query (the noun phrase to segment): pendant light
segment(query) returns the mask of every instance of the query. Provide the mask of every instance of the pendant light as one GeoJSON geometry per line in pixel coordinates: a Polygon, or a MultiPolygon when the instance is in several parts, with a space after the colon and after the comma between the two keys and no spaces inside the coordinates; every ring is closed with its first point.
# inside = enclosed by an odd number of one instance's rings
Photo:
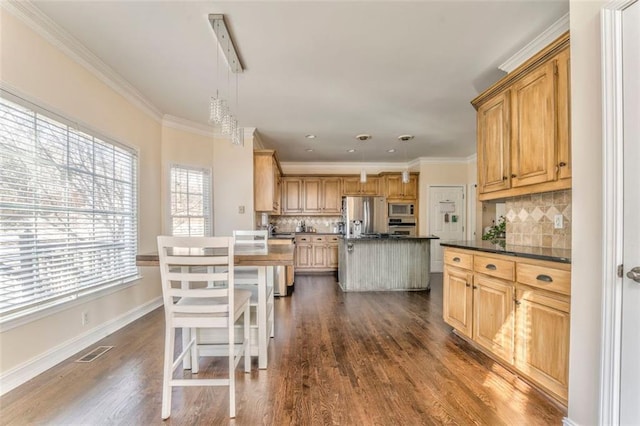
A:
{"type": "MultiPolygon", "coordinates": [[[[366,171],[364,167],[364,150],[361,150],[361,158],[362,164],[360,174],[360,182],[362,183],[366,183],[367,181],[367,176],[366,171]]],[[[356,139],[361,140],[359,141],[365,142],[371,139],[372,137],[371,135],[367,134],[360,134],[356,136],[356,139]]]]}
{"type": "Polygon", "coordinates": [[[403,142],[405,166],[405,169],[402,171],[401,176],[402,183],[409,183],[410,179],[410,173],[409,175],[408,165],[407,152],[406,143],[413,139],[415,137],[412,135],[400,135],[398,138],[399,141],[403,142]]]}

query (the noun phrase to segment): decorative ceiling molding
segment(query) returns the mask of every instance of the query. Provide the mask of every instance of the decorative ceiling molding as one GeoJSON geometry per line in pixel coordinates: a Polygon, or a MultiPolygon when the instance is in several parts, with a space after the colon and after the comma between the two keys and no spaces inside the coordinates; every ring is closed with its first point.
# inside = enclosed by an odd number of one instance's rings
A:
{"type": "Polygon", "coordinates": [[[209,137],[220,136],[219,130],[218,130],[213,126],[209,126],[171,115],[165,114],[162,118],[162,126],[200,135],[209,137]]]}
{"type": "Polygon", "coordinates": [[[567,13],[538,36],[498,67],[499,69],[508,73],[512,71],[552,42],[569,30],[569,13],[567,13]]]}
{"type": "Polygon", "coordinates": [[[476,160],[476,155],[474,154],[468,157],[421,157],[412,161],[422,164],[456,164],[454,163],[461,164],[468,164],[476,160]]]}
{"type": "Polygon", "coordinates": [[[132,85],[88,49],[78,40],[44,14],[30,0],[6,0],[0,2],[1,7],[19,19],[54,46],[66,54],[77,63],[85,68],[100,80],[133,104],[145,112],[158,122],[162,122],[162,112],[150,101],[132,85]]]}

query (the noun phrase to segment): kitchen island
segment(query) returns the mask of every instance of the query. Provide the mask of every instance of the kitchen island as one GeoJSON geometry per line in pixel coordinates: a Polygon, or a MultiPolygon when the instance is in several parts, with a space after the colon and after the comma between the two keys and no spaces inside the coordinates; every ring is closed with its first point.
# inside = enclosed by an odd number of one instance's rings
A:
{"type": "Polygon", "coordinates": [[[357,237],[341,237],[339,244],[339,285],[344,292],[366,291],[400,291],[430,290],[430,240],[439,238],[434,236],[419,236],[415,237],[376,234],[357,237]]]}

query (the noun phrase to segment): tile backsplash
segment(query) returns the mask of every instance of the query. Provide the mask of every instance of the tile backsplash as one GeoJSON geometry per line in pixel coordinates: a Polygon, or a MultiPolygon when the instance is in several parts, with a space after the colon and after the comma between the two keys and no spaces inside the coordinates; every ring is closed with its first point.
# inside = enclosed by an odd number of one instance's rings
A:
{"type": "Polygon", "coordinates": [[[554,192],[525,195],[507,199],[505,203],[506,235],[506,244],[571,249],[571,209],[572,199],[571,190],[563,190],[554,192]],[[554,228],[554,220],[556,215],[562,215],[564,225],[559,229],[554,228]]]}
{"type": "Polygon", "coordinates": [[[340,216],[281,216],[277,217],[273,217],[270,222],[277,226],[276,232],[294,232],[296,227],[300,221],[304,221],[307,226],[311,226],[315,228],[316,232],[333,232],[334,223],[336,224],[342,220],[340,216]]]}

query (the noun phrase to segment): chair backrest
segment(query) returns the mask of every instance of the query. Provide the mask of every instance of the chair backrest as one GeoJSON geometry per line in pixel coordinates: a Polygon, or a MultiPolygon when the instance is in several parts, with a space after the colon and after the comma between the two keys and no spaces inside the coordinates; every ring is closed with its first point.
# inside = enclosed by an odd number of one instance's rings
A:
{"type": "Polygon", "coordinates": [[[268,242],[268,230],[233,230],[233,237],[237,246],[241,247],[250,246],[258,250],[262,250],[266,251],[268,242]]]}
{"type": "Polygon", "coordinates": [[[167,321],[178,316],[184,317],[200,314],[229,313],[229,306],[233,306],[234,286],[234,240],[230,237],[186,237],[158,236],[157,240],[164,302],[167,321]],[[225,287],[206,288],[208,282],[227,282],[225,287]],[[175,303],[176,298],[189,298],[190,303],[175,303]],[[214,300],[216,303],[204,303],[203,298],[214,300]]]}

